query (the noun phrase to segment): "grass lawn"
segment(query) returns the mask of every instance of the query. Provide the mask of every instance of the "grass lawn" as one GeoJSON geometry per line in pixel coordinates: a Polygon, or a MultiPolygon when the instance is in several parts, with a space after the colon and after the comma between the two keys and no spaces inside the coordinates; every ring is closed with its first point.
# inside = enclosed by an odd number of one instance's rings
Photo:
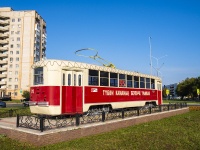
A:
{"type": "Polygon", "coordinates": [[[200,123],[199,125],[200,119],[200,111],[190,111],[190,112],[183,114],[164,119],[132,126],[126,128],[120,129],[110,132],[78,139],[66,142],[50,145],[43,147],[34,147],[26,143],[20,143],[14,140],[8,138],[0,134],[0,145],[1,149],[39,149],[58,150],[62,149],[63,150],[67,149],[71,150],[91,150],[100,150],[111,149],[116,150],[120,149],[125,150],[135,149],[142,150],[153,150],[157,149],[168,150],[172,149],[183,150],[190,150],[199,149],[200,145],[200,123]]]}
{"type": "Polygon", "coordinates": [[[5,101],[3,102],[10,103],[22,103],[21,100],[17,100],[13,99],[10,101],[5,101]]]}
{"type": "Polygon", "coordinates": [[[10,117],[15,117],[18,115],[16,114],[25,115],[31,115],[30,108],[28,107],[11,107],[7,108],[0,108],[0,117],[4,118],[5,117],[9,117],[9,112],[11,109],[12,111],[12,115],[10,117]]]}
{"type": "Polygon", "coordinates": [[[195,104],[200,104],[200,100],[163,100],[164,105],[165,104],[174,103],[182,103],[195,104]]]}

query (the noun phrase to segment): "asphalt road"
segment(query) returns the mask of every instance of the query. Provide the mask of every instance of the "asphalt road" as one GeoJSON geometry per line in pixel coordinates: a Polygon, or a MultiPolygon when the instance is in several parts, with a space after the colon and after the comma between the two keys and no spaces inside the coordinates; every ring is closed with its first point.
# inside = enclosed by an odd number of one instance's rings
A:
{"type": "Polygon", "coordinates": [[[6,105],[8,108],[11,107],[23,107],[23,104],[21,103],[6,103],[6,105]]]}

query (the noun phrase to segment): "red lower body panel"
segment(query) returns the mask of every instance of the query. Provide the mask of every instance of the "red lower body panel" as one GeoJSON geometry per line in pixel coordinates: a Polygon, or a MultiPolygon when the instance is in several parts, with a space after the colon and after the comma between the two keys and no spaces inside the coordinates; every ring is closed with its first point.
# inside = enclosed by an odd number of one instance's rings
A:
{"type": "MultiPolygon", "coordinates": [[[[157,104],[162,104],[162,92],[157,90],[151,89],[147,89],[125,88],[110,87],[88,86],[83,87],[79,86],[61,86],[63,87],[57,86],[38,86],[36,87],[31,87],[31,101],[37,102],[36,103],[36,105],[42,102],[47,102],[48,104],[49,105],[45,107],[52,106],[59,106],[55,108],[62,114],[68,114],[83,113],[83,108],[85,104],[94,105],[104,104],[108,103],[112,105],[112,103],[136,102],[141,101],[156,101],[159,103],[157,104]],[[59,94],[62,93],[61,95],[59,94]]],[[[45,108],[41,106],[37,109],[40,109],[45,108]]]]}
{"type": "Polygon", "coordinates": [[[63,86],[62,89],[62,113],[82,113],[83,109],[82,98],[82,87],[65,86],[63,86]]]}
{"type": "Polygon", "coordinates": [[[38,86],[36,87],[31,87],[30,92],[30,97],[31,101],[38,102],[36,103],[41,102],[48,102],[50,106],[51,105],[60,105],[60,86],[38,86]]]}
{"type": "Polygon", "coordinates": [[[114,88],[108,87],[91,87],[87,86],[89,87],[85,87],[85,103],[104,103],[121,102],[140,101],[145,101],[158,100],[157,94],[161,95],[160,94],[160,93],[161,92],[157,93],[158,91],[157,90],[147,89],[143,89],[125,88],[118,88],[112,87],[114,88]]]}

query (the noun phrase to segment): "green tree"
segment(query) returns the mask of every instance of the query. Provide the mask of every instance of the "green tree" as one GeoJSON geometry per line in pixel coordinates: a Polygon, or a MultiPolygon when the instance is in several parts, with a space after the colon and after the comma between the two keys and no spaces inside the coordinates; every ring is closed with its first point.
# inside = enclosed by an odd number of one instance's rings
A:
{"type": "Polygon", "coordinates": [[[196,78],[196,80],[197,88],[200,89],[200,76],[196,78]]]}
{"type": "Polygon", "coordinates": [[[176,89],[176,91],[177,95],[181,96],[181,98],[182,100],[184,96],[187,96],[193,99],[197,96],[197,92],[196,92],[198,87],[200,87],[200,77],[196,78],[187,78],[183,81],[179,83],[176,89]]]}
{"type": "Polygon", "coordinates": [[[22,97],[26,98],[30,98],[30,92],[26,90],[24,92],[23,90],[22,97]]]}
{"type": "Polygon", "coordinates": [[[167,98],[167,96],[166,92],[167,88],[164,87],[162,91],[162,94],[163,98],[167,98]]]}

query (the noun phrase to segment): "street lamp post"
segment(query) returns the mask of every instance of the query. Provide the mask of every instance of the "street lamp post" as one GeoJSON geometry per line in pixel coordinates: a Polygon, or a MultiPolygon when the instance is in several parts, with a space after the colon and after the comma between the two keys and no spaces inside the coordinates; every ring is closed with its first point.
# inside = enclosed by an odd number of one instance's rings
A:
{"type": "Polygon", "coordinates": [[[156,67],[152,66],[156,71],[157,73],[157,77],[160,71],[161,74],[160,70],[164,64],[163,62],[161,66],[160,67],[158,61],[163,58],[167,56],[168,55],[165,55],[159,58],[157,58],[153,56],[150,56],[155,59],[156,59],[157,63],[157,66],[156,67]]]}
{"type": "Polygon", "coordinates": [[[168,55],[161,56],[163,57],[157,58],[152,56],[152,52],[151,39],[153,38],[149,37],[149,41],[150,51],[150,72],[152,76],[152,67],[156,70],[157,74],[158,77],[159,72],[161,75],[161,72],[159,71],[164,64],[164,63],[159,67],[158,63],[159,59],[166,57],[168,55]],[[157,65],[155,68],[152,63],[152,58],[156,59],[157,63],[157,65]]]}

